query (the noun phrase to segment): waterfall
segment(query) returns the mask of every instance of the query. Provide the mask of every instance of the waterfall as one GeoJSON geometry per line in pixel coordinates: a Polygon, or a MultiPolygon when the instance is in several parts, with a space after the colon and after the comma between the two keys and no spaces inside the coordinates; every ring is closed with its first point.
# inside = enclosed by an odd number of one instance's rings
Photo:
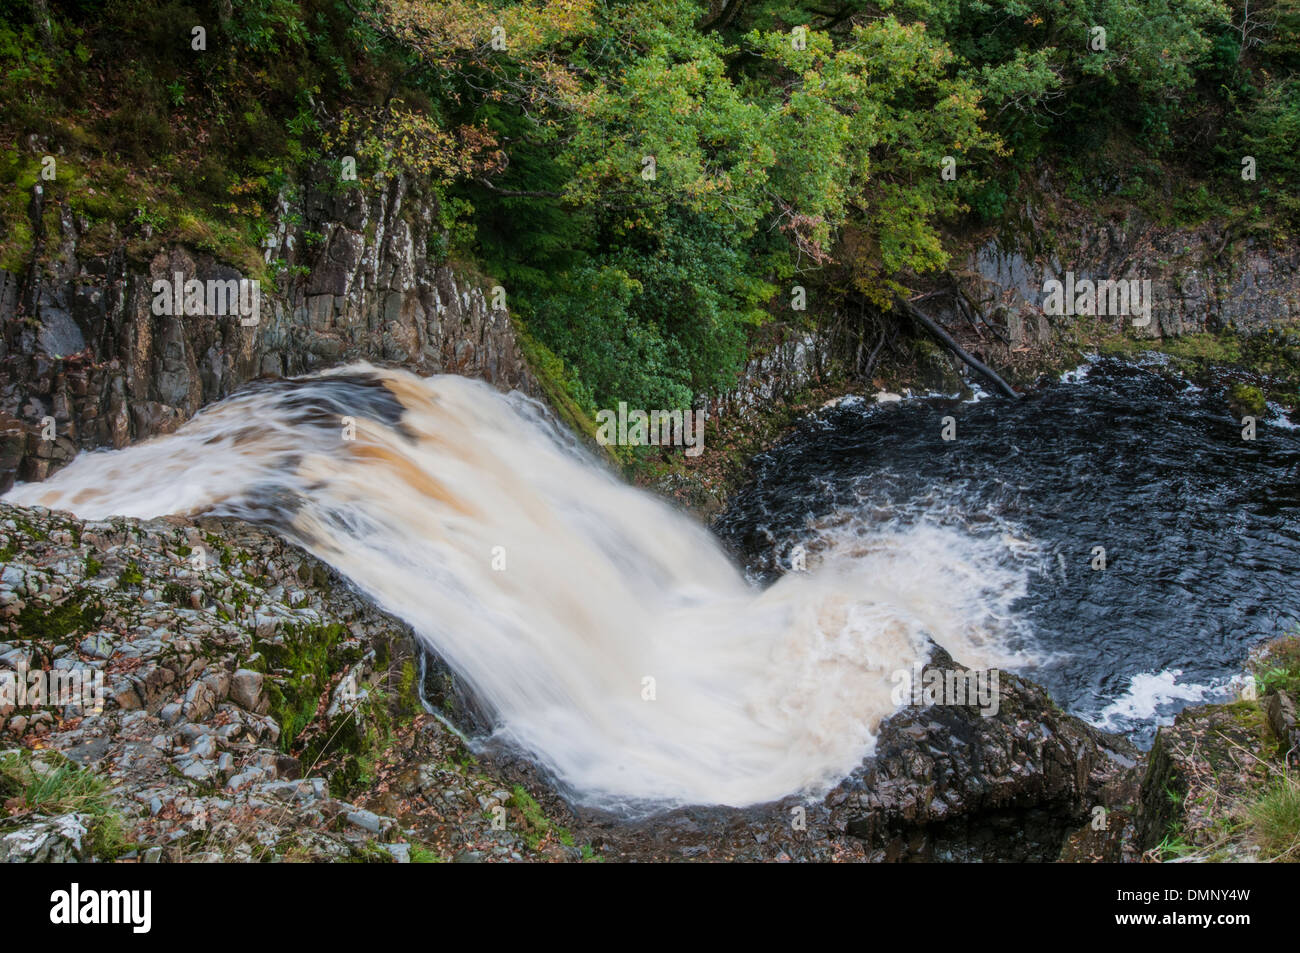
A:
{"type": "Polygon", "coordinates": [[[826,519],[807,555],[807,571],[790,571],[764,590],[749,584],[708,529],[651,494],[626,485],[556,425],[536,401],[451,374],[422,379],[405,372],[355,365],[299,380],[264,381],[203,411],[175,432],[119,451],[87,452],[46,482],[15,487],[10,502],[69,510],[81,517],[227,514],[268,525],[337,569],[383,608],[404,620],[456,671],[494,721],[493,740],[516,746],[545,767],[574,801],[613,808],[699,804],[749,805],[793,794],[818,795],[850,773],[871,750],[880,721],[896,710],[894,674],[928,654],[930,638],[973,668],[1015,663],[1001,646],[1025,581],[991,550],[995,542],[930,525],[874,530],[860,519],[826,519]]]}

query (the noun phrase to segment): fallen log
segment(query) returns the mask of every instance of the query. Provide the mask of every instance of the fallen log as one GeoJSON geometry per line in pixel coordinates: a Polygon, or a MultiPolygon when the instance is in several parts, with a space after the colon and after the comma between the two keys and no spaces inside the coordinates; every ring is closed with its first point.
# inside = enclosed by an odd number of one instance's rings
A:
{"type": "Polygon", "coordinates": [[[949,350],[975,371],[991,383],[997,391],[1005,396],[1016,398],[1021,396],[1004,381],[996,372],[964,350],[939,324],[919,310],[910,302],[901,298],[895,298],[895,306],[925,328],[949,350]]]}

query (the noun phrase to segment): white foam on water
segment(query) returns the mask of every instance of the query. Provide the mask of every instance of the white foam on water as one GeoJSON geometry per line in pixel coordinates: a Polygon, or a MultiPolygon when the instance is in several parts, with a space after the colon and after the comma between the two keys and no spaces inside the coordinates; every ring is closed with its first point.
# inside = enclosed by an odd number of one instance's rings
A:
{"type": "Polygon", "coordinates": [[[1084,354],[1085,361],[1074,369],[1063,372],[1059,379],[1061,383],[1081,383],[1087,380],[1099,357],[1094,353],[1084,354]]]}
{"type": "Polygon", "coordinates": [[[1144,672],[1131,677],[1128,689],[1097,716],[1092,724],[1107,730],[1115,730],[1137,723],[1172,724],[1175,714],[1166,710],[1171,707],[1183,708],[1180,702],[1192,703],[1200,702],[1225,692],[1228,682],[1217,682],[1206,684],[1177,682],[1183,674],[1182,669],[1167,669],[1160,672],[1144,672]]]}
{"type": "Polygon", "coordinates": [[[1266,425],[1283,429],[1291,430],[1300,429],[1300,424],[1297,424],[1291,420],[1285,408],[1274,402],[1269,401],[1265,404],[1271,415],[1264,422],[1266,425]]]}

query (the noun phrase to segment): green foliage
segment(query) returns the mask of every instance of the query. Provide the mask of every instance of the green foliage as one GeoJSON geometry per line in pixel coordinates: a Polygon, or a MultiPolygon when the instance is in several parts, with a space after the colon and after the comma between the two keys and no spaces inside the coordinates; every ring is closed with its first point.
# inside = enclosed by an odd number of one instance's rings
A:
{"type": "Polygon", "coordinates": [[[59,156],[59,177],[45,188],[49,216],[65,205],[88,221],[87,251],[107,251],[122,241],[138,260],[175,241],[264,274],[260,243],[278,196],[310,177],[328,191],[374,188],[401,172],[439,201],[441,234],[429,244],[431,261],[479,260],[506,289],[548,385],[577,417],[624,400],[643,409],[684,407],[731,384],[757,326],[786,310],[790,284],[810,286],[828,315],[847,289],[883,306],[949,260],[949,236],[967,222],[1000,223],[1049,163],[1074,197],[1089,201],[1106,191],[1184,222],[1277,215],[1279,223],[1300,222],[1300,0],[1228,0],[761,0],[720,6],[695,0],[552,0],[302,0],[82,2],[57,5],[46,37],[25,1],[0,0],[0,127],[16,146],[0,152],[0,266],[21,273],[37,244],[27,207],[44,153],[59,156]],[[336,175],[343,154],[358,159],[358,183],[336,175]],[[190,45],[193,25],[208,24],[207,50],[190,45]],[[1240,177],[1245,154],[1258,162],[1256,180],[1240,177]]]}
{"type": "Polygon", "coordinates": [[[1256,666],[1253,672],[1259,690],[1263,695],[1283,690],[1300,697],[1300,635],[1293,635],[1270,646],[1268,654],[1264,660],[1256,666]]]}
{"type": "Polygon", "coordinates": [[[434,851],[427,848],[417,843],[410,843],[410,859],[411,863],[419,864],[430,863],[444,863],[448,860],[434,851]]]}
{"type": "Polygon", "coordinates": [[[586,412],[625,401],[636,407],[688,408],[696,395],[729,387],[746,353],[748,331],[767,320],[782,277],[831,262],[839,229],[852,229],[857,239],[846,248],[860,287],[883,301],[902,287],[893,277],[902,271],[922,272],[945,264],[939,221],[964,209],[960,194],[937,175],[943,155],[969,159],[998,153],[998,142],[980,129],[979,93],[971,82],[953,75],[952,57],[922,24],[904,24],[893,18],[857,27],[846,44],[814,31],[804,49],[795,49],[785,33],[749,31],[734,46],[695,28],[699,7],[681,0],[658,1],[596,10],[596,31],[610,38],[595,57],[584,47],[568,53],[587,84],[571,94],[568,107],[523,124],[494,108],[485,113],[502,140],[530,135],[551,143],[551,128],[572,129],[567,145],[524,154],[538,178],[520,174],[514,157],[499,189],[557,195],[549,204],[481,195],[474,200],[480,211],[511,201],[509,218],[487,211],[478,222],[479,249],[495,274],[511,284],[514,305],[538,340],[568,369],[572,396],[586,412]],[[561,204],[573,210],[567,226],[553,221],[561,204]]]}
{"type": "Polygon", "coordinates": [[[1163,859],[1175,859],[1195,853],[1197,848],[1185,840],[1181,829],[1176,828],[1169,832],[1155,848],[1163,859]]]}
{"type": "Polygon", "coordinates": [[[73,813],[82,814],[88,829],[86,846],[91,857],[108,861],[124,852],[128,846],[123,835],[122,815],[113,805],[108,781],[55,753],[20,750],[0,755],[0,828],[11,813],[27,812],[49,816],[73,813]]]}
{"type": "MultiPolygon", "coordinates": [[[[356,86],[345,63],[367,33],[337,0],[252,0],[230,5],[230,19],[221,17],[221,4],[170,0],[52,5],[52,42],[43,43],[27,2],[0,2],[0,126],[8,139],[36,149],[27,162],[45,153],[59,157],[59,176],[46,187],[54,200],[86,208],[92,220],[116,223],[142,258],[167,239],[183,241],[245,267],[261,257],[250,235],[251,223],[266,216],[291,171],[319,155],[321,100],[356,86]],[[205,24],[207,49],[193,50],[191,30],[205,24]],[[74,155],[78,176],[70,182],[74,155]]],[[[30,237],[5,235],[2,264],[12,270],[31,249],[30,237]]],[[[3,210],[4,231],[21,230],[21,207],[3,210]]]]}
{"type": "Polygon", "coordinates": [[[514,785],[508,804],[518,811],[524,825],[523,836],[530,849],[536,850],[548,835],[552,835],[566,846],[574,846],[574,838],[568,830],[550,820],[536,800],[520,785],[514,785]]]}
{"type": "Polygon", "coordinates": [[[538,302],[529,325],[580,378],[573,390],[579,404],[587,414],[624,400],[634,407],[679,408],[691,406],[695,394],[729,385],[745,354],[745,328],[767,317],[757,305],[772,293],[770,288],[746,270],[752,265],[737,249],[729,246],[717,223],[683,212],[666,217],[650,247],[629,246],[572,270],[556,288],[538,302]]]}
{"type": "Polygon", "coordinates": [[[1268,83],[1257,98],[1238,114],[1243,131],[1241,153],[1254,157],[1258,165],[1257,173],[1263,190],[1290,214],[1300,216],[1300,88],[1300,76],[1292,76],[1268,83]]]}
{"type": "Polygon", "coordinates": [[[1284,774],[1275,778],[1266,793],[1248,808],[1246,813],[1252,839],[1263,850],[1265,860],[1295,862],[1300,861],[1300,784],[1294,776],[1284,774]]]}
{"type": "Polygon", "coordinates": [[[126,565],[119,574],[118,579],[118,583],[119,587],[123,588],[140,585],[143,581],[143,576],[139,569],[138,564],[133,560],[126,565]]]}
{"type": "Polygon", "coordinates": [[[1259,417],[1266,412],[1266,406],[1264,394],[1260,388],[1252,385],[1236,382],[1230,387],[1230,396],[1233,403],[1244,411],[1259,417]]]}

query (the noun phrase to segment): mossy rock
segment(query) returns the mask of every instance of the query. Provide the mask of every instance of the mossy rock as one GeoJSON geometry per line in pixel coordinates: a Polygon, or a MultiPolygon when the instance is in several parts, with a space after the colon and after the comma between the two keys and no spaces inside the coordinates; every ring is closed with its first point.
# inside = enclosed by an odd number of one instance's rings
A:
{"type": "Polygon", "coordinates": [[[1238,416],[1247,416],[1262,417],[1267,412],[1266,401],[1263,391],[1258,387],[1238,382],[1232,385],[1230,392],[1230,405],[1238,416]]]}
{"type": "Polygon", "coordinates": [[[31,601],[20,611],[16,619],[16,628],[19,639],[44,640],[62,643],[69,640],[68,636],[77,636],[96,627],[105,614],[103,606],[94,601],[81,601],[86,594],[77,589],[66,601],[55,605],[44,604],[31,601]]]}

